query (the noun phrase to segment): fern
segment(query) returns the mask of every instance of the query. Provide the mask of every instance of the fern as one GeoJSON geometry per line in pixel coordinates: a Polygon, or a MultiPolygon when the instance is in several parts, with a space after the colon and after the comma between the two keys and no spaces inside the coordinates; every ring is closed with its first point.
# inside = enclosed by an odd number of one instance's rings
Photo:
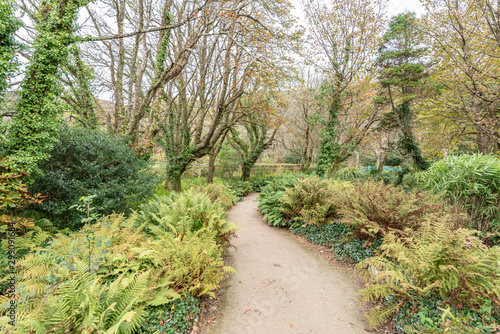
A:
{"type": "Polygon", "coordinates": [[[362,301],[375,301],[386,302],[382,308],[371,313],[370,321],[375,327],[387,320],[388,316],[401,307],[401,303],[395,301],[408,301],[427,296],[431,291],[451,304],[463,305],[475,308],[482,304],[483,299],[491,300],[496,307],[500,306],[500,267],[497,262],[500,257],[500,247],[487,248],[475,235],[479,232],[465,229],[453,230],[452,216],[445,216],[438,218],[429,215],[422,223],[420,229],[405,237],[399,237],[392,232],[387,233],[380,248],[379,255],[362,261],[357,266],[362,267],[374,268],[374,272],[367,287],[359,292],[362,296],[362,301]],[[387,298],[393,301],[387,304],[387,298]]]}
{"type": "Polygon", "coordinates": [[[289,218],[316,225],[320,225],[337,216],[339,208],[343,206],[347,194],[353,186],[348,182],[340,182],[332,180],[325,180],[321,181],[318,176],[310,178],[300,179],[295,183],[293,188],[285,188],[285,195],[281,197],[282,212],[289,218]]]}
{"type": "Polygon", "coordinates": [[[418,191],[407,193],[401,189],[388,185],[368,181],[364,183],[357,182],[349,195],[345,205],[339,209],[339,214],[344,218],[340,221],[354,229],[353,234],[359,239],[376,239],[386,234],[390,231],[400,236],[407,235],[409,231],[418,229],[424,216],[431,215],[440,216],[453,213],[455,225],[461,226],[466,216],[454,208],[447,205],[437,196],[429,192],[418,191]]]}

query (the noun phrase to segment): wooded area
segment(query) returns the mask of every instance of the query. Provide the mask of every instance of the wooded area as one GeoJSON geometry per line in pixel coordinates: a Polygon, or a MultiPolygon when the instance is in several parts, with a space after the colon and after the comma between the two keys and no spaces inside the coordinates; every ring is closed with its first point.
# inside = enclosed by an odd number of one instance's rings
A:
{"type": "Polygon", "coordinates": [[[209,156],[206,174],[213,175],[218,154],[222,148],[233,147],[238,153],[244,180],[265,149],[274,148],[268,155],[273,162],[283,162],[283,154],[295,155],[305,171],[314,161],[319,175],[336,169],[351,158],[359,166],[359,157],[375,152],[377,164],[381,169],[390,153],[398,152],[412,159],[420,169],[425,169],[431,161],[451,153],[499,153],[498,88],[499,10],[495,1],[479,0],[461,1],[443,0],[422,2],[427,12],[420,17],[408,12],[388,19],[385,0],[335,1],[329,4],[314,0],[302,3],[306,22],[300,22],[290,14],[293,6],[288,2],[248,1],[103,1],[68,1],[24,1],[17,5],[12,1],[2,1],[2,64],[3,116],[16,116],[2,125],[4,155],[9,156],[19,168],[32,173],[53,145],[58,121],[68,121],[75,125],[127,136],[134,146],[144,147],[151,144],[164,150],[166,177],[169,187],[179,189],[181,176],[193,162],[209,156]]]}
{"type": "Polygon", "coordinates": [[[368,318],[373,329],[398,333],[422,333],[433,330],[494,333],[500,331],[500,79],[500,0],[420,0],[423,12],[388,13],[388,0],[301,0],[299,4],[283,0],[0,0],[0,295],[0,333],[189,333],[200,312],[200,302],[205,302],[232,268],[224,265],[223,252],[239,228],[225,218],[226,211],[250,192],[259,192],[259,208],[267,224],[285,229],[330,249],[340,260],[357,265],[368,277],[361,300],[375,303],[368,318]]]}

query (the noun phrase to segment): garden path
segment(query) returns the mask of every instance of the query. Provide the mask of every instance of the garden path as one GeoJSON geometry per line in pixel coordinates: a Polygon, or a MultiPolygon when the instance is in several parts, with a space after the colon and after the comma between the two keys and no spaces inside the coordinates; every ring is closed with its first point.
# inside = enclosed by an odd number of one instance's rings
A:
{"type": "Polygon", "coordinates": [[[204,334],[264,334],[311,333],[326,334],[330,333],[347,334],[366,333],[368,327],[363,315],[363,309],[358,306],[358,298],[354,293],[362,287],[346,268],[329,261],[308,243],[300,241],[287,230],[272,227],[265,223],[257,207],[257,194],[249,194],[243,201],[238,203],[228,212],[229,220],[238,224],[242,229],[237,232],[238,237],[232,240],[233,247],[227,249],[227,264],[232,266],[238,271],[227,278],[221,297],[220,306],[209,326],[203,329],[204,334]]]}

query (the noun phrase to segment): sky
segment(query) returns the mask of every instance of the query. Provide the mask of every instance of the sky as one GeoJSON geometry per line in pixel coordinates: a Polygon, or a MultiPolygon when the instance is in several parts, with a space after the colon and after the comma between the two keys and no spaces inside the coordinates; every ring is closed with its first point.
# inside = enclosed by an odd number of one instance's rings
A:
{"type": "Polygon", "coordinates": [[[388,12],[392,15],[400,13],[406,11],[404,10],[412,11],[418,14],[420,14],[424,11],[422,6],[419,0],[389,0],[388,7],[388,12]]]}
{"type": "MultiPolygon", "coordinates": [[[[387,11],[389,17],[396,14],[406,11],[410,11],[415,12],[418,16],[424,12],[423,6],[419,0],[388,0],[388,6],[387,11]]],[[[301,9],[300,0],[291,0],[291,2],[295,8],[292,12],[293,14],[303,21],[304,17],[301,9]]]]}

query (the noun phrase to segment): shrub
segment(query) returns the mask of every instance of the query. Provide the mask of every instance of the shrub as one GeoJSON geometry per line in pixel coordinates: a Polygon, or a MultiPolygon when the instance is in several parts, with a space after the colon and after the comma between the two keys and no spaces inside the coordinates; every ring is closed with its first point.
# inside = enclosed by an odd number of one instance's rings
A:
{"type": "Polygon", "coordinates": [[[133,219],[136,227],[140,228],[150,235],[169,234],[173,234],[177,236],[196,232],[203,229],[209,232],[214,232],[219,243],[228,242],[236,230],[236,225],[228,222],[225,218],[225,211],[222,206],[218,201],[212,202],[206,194],[192,190],[180,193],[172,193],[168,196],[162,197],[155,196],[152,200],[140,205],[137,214],[133,219]]]}
{"type": "Polygon", "coordinates": [[[344,181],[354,181],[363,179],[365,177],[365,173],[361,172],[359,168],[355,167],[345,167],[347,168],[342,168],[336,171],[333,177],[336,179],[344,181]]]}
{"type": "Polygon", "coordinates": [[[476,236],[477,232],[465,229],[453,230],[453,221],[445,215],[439,218],[428,216],[422,223],[421,228],[410,237],[400,237],[391,232],[385,236],[378,256],[364,260],[357,265],[361,268],[372,268],[373,275],[366,288],[360,291],[363,301],[379,301],[383,303],[382,307],[372,309],[370,323],[376,327],[382,323],[408,303],[412,304],[420,298],[426,298],[431,292],[444,300],[443,304],[455,305],[460,308],[465,306],[477,310],[488,302],[497,308],[500,304],[500,267],[497,262],[500,257],[500,247],[487,248],[476,236]]]}
{"type": "Polygon", "coordinates": [[[326,180],[320,180],[318,176],[309,178],[300,179],[295,183],[293,188],[285,188],[285,195],[281,197],[281,202],[282,212],[290,219],[316,225],[321,225],[325,223],[329,220],[338,216],[338,210],[344,204],[345,196],[353,185],[348,182],[341,182],[326,180]]]}
{"type": "Polygon", "coordinates": [[[44,175],[36,179],[29,189],[34,192],[38,192],[48,195],[47,200],[34,208],[47,214],[50,220],[61,228],[68,227],[75,229],[81,227],[81,220],[83,214],[71,208],[81,197],[95,195],[93,202],[99,214],[109,214],[113,212],[124,212],[131,208],[133,203],[149,196],[158,180],[155,176],[147,171],[148,163],[137,155],[122,138],[96,130],[77,128],[62,128],[59,134],[59,141],[50,153],[51,159],[39,167],[44,175]]]}
{"type": "Polygon", "coordinates": [[[261,192],[258,197],[259,203],[259,209],[264,216],[264,220],[273,226],[287,226],[289,222],[284,214],[281,210],[281,202],[280,198],[285,194],[285,188],[292,188],[299,178],[304,178],[309,176],[302,174],[296,174],[290,173],[288,174],[284,174],[280,177],[277,177],[271,180],[267,185],[263,187],[261,192]]]}
{"type": "Polygon", "coordinates": [[[33,220],[28,218],[15,216],[14,213],[22,209],[26,206],[32,204],[40,204],[44,198],[41,194],[29,194],[27,187],[23,179],[29,175],[24,172],[16,172],[11,164],[6,160],[8,159],[4,157],[0,159],[0,235],[6,232],[9,224],[12,224],[18,234],[23,234],[27,232],[28,228],[34,226],[33,220]]]}
{"type": "Polygon", "coordinates": [[[201,312],[198,299],[197,299],[187,294],[167,304],[158,306],[152,306],[145,309],[146,312],[143,323],[136,334],[147,333],[183,334],[190,333],[195,319],[201,312]]]}
{"type": "MultiPolygon", "coordinates": [[[[417,174],[418,180],[425,189],[431,189],[439,193],[443,192],[446,197],[451,203],[461,205],[469,214],[472,227],[481,231],[496,232],[500,232],[500,161],[499,157],[476,154],[476,155],[449,156],[435,163],[426,171],[417,174]]],[[[496,241],[500,240],[497,236],[496,241]]]]}
{"type": "Polygon", "coordinates": [[[219,202],[226,210],[232,207],[234,203],[238,200],[238,196],[237,196],[235,191],[228,185],[224,183],[213,183],[204,186],[200,186],[195,188],[196,191],[205,193],[210,199],[212,203],[219,202]]]}
{"type": "MultiPolygon", "coordinates": [[[[406,193],[402,189],[380,183],[368,182],[362,183],[358,182],[353,188],[349,195],[349,199],[345,206],[339,209],[339,213],[343,218],[341,222],[353,228],[353,232],[358,238],[363,239],[378,238],[386,234],[391,231],[399,235],[404,235],[406,229],[410,229],[414,230],[418,229],[424,216],[431,214],[437,214],[452,213],[454,210],[441,201],[440,198],[428,192],[419,191],[406,193]]],[[[455,217],[459,225],[461,217],[458,213],[455,217]]]]}

